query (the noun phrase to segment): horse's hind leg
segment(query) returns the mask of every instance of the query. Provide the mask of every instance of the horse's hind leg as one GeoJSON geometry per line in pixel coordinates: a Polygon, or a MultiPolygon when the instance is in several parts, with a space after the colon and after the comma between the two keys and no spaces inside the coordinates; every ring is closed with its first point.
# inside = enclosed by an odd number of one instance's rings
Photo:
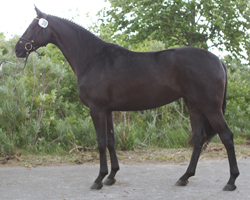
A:
{"type": "Polygon", "coordinates": [[[115,149],[115,145],[114,130],[113,124],[112,113],[110,112],[107,117],[107,137],[108,135],[107,146],[110,154],[111,164],[111,171],[109,175],[105,181],[104,182],[105,185],[112,185],[116,182],[115,178],[114,178],[116,174],[119,169],[119,166],[117,157],[115,149]]]}
{"type": "Polygon", "coordinates": [[[205,134],[205,130],[204,124],[205,118],[203,114],[195,107],[188,104],[187,104],[189,111],[192,129],[193,135],[193,145],[194,143],[192,156],[190,162],[190,163],[185,174],[177,181],[176,185],[179,186],[185,186],[188,182],[188,180],[190,177],[195,175],[195,173],[199,157],[204,143],[206,138],[205,134]]]}
{"type": "Polygon", "coordinates": [[[234,144],[233,139],[233,134],[226,122],[222,113],[223,112],[220,112],[216,113],[211,113],[207,116],[210,123],[215,130],[219,135],[221,139],[221,140],[225,147],[227,151],[230,168],[230,178],[227,184],[224,188],[223,190],[228,191],[232,191],[236,189],[235,182],[239,174],[239,172],[236,159],[234,144]]]}

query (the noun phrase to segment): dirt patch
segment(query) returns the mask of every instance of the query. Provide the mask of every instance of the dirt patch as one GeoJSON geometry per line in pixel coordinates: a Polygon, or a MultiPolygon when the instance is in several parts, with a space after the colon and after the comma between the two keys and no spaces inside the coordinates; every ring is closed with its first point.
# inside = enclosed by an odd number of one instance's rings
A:
{"type": "MultiPolygon", "coordinates": [[[[29,155],[23,155],[20,151],[15,155],[3,157],[0,157],[0,167],[4,167],[23,166],[28,168],[32,168],[38,166],[58,166],[65,165],[86,164],[90,164],[99,163],[99,155],[97,151],[75,151],[68,155],[29,155]]],[[[176,163],[189,162],[192,152],[192,148],[178,149],[150,149],[146,150],[137,148],[133,151],[118,151],[117,154],[120,163],[124,164],[147,163],[176,163]]],[[[202,153],[199,160],[216,159],[226,158],[227,156],[226,150],[222,144],[217,144],[211,143],[202,153]]],[[[236,145],[236,154],[238,158],[250,157],[250,145],[236,145]]]]}

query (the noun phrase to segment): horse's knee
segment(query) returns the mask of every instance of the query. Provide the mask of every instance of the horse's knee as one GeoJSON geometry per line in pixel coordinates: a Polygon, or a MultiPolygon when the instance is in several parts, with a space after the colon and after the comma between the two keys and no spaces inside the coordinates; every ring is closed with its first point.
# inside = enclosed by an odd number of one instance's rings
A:
{"type": "Polygon", "coordinates": [[[114,145],[115,147],[115,145],[114,141],[108,141],[107,145],[107,149],[108,148],[110,152],[111,149],[111,151],[115,149],[114,145]]]}
{"type": "Polygon", "coordinates": [[[98,142],[98,149],[100,153],[106,152],[106,147],[107,149],[106,143],[102,142],[98,142]]]}
{"type": "Polygon", "coordinates": [[[100,156],[102,155],[106,155],[106,147],[98,147],[99,152],[100,156]]]}

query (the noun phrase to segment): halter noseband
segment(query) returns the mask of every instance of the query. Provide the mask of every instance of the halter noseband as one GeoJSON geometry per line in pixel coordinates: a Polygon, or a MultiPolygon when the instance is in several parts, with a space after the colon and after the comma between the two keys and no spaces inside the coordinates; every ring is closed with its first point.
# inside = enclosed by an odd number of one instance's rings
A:
{"type": "MultiPolygon", "coordinates": [[[[40,26],[39,30],[36,31],[38,32],[36,32],[31,40],[27,39],[23,37],[21,37],[19,38],[20,42],[21,43],[22,43],[21,39],[22,40],[28,41],[25,43],[25,47],[24,45],[26,52],[27,50],[27,54],[29,54],[29,53],[33,48],[34,50],[37,48],[33,47],[33,44],[38,35],[41,31],[42,30],[43,30],[44,42],[46,38],[45,31],[45,29],[47,26],[46,27],[39,24],[40,26]]],[[[35,18],[37,21],[38,19],[39,23],[42,18],[41,19],[37,18],[35,18]]],[[[48,18],[47,17],[47,14],[46,17],[44,19],[48,18]]]]}

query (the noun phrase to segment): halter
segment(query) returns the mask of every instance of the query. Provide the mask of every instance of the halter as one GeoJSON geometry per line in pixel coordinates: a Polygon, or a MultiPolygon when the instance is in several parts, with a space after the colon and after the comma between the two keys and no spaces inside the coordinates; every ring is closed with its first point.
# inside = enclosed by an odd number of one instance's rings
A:
{"type": "Polygon", "coordinates": [[[38,29],[31,40],[30,40],[23,37],[21,37],[19,38],[20,42],[18,43],[22,43],[21,39],[22,40],[23,40],[27,41],[24,46],[26,51],[28,51],[25,53],[29,54],[32,49],[36,49],[37,48],[33,47],[33,42],[34,44],[35,40],[41,31],[42,29],[43,31],[44,42],[46,39],[46,34],[45,30],[48,24],[47,19],[46,21],[47,16],[46,14],[45,18],[34,18],[39,21],[38,22],[38,23],[40,27],[39,30],[38,29]]]}
{"type": "MultiPolygon", "coordinates": [[[[18,43],[22,43],[21,39],[22,40],[28,41],[27,42],[24,47],[27,52],[26,53],[26,57],[23,68],[22,69],[21,73],[20,73],[17,75],[11,75],[7,73],[2,72],[2,74],[4,74],[15,78],[16,77],[23,73],[24,70],[26,66],[30,51],[33,49],[35,50],[37,48],[33,47],[33,44],[39,33],[43,30],[44,42],[46,38],[45,28],[47,27],[48,23],[47,19],[46,21],[47,16],[46,14],[45,18],[34,18],[37,20],[40,27],[38,31],[34,34],[33,39],[30,40],[23,37],[21,37],[19,38],[20,42],[18,43]]],[[[0,65],[1,67],[3,63],[7,63],[14,64],[14,63],[9,62],[4,59],[1,63],[0,61],[0,65]]]]}

